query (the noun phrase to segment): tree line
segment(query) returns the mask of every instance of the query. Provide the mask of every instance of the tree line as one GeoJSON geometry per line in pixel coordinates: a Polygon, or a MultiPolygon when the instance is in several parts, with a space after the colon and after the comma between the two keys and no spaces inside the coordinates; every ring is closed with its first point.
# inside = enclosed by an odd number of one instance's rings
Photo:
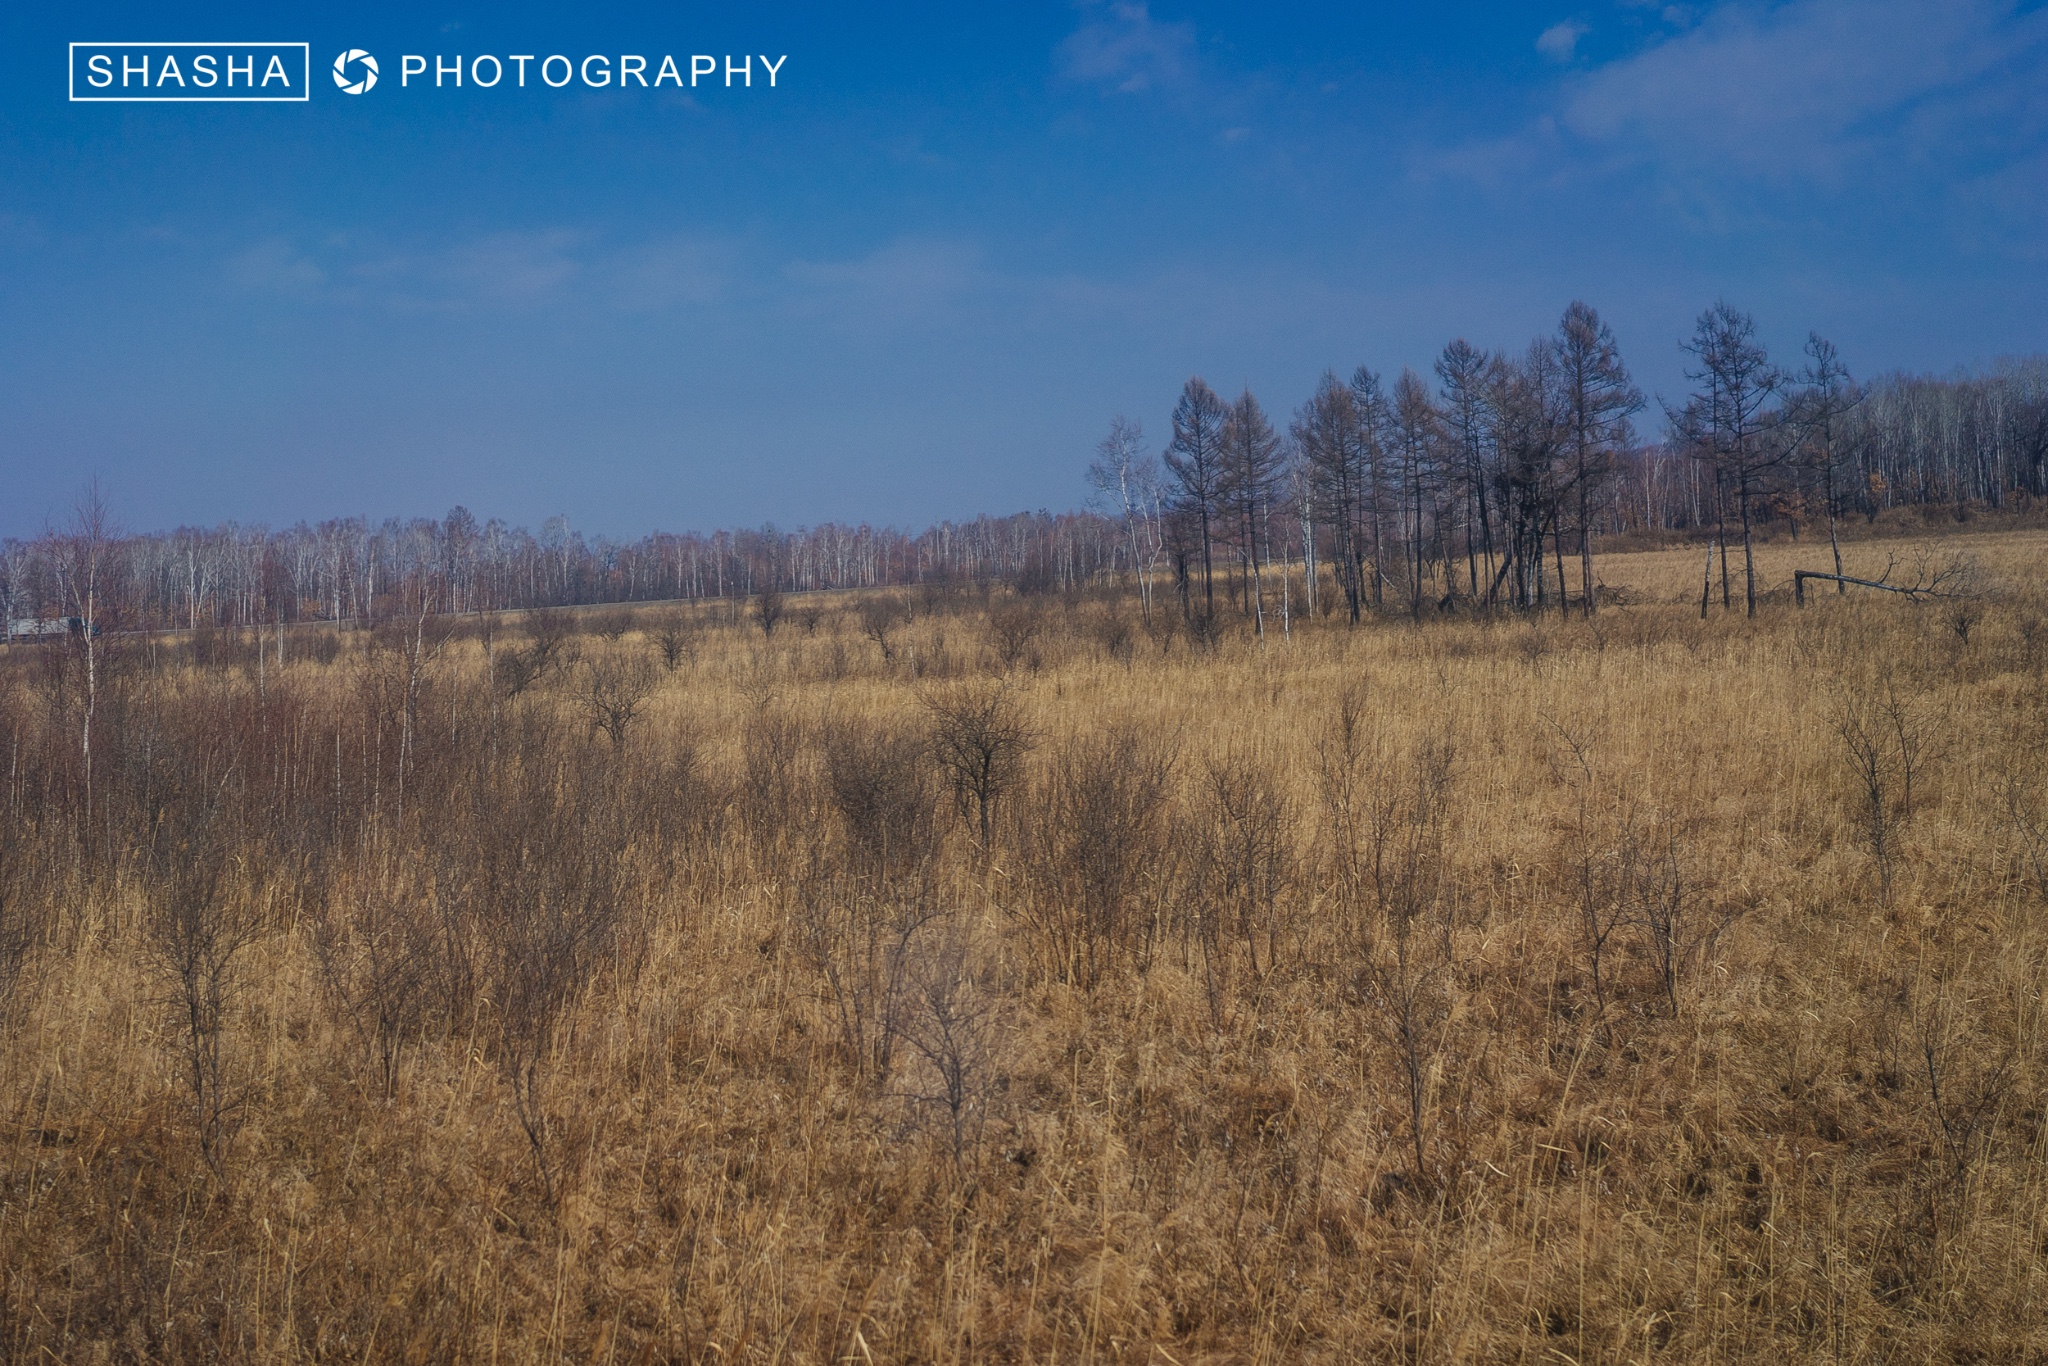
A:
{"type": "Polygon", "coordinates": [[[1610,328],[1588,304],[1572,302],[1554,331],[1516,352],[1451,341],[1423,376],[1408,368],[1390,381],[1367,366],[1327,374],[1283,426],[1248,391],[1228,402],[1197,376],[1182,386],[1163,448],[1152,450],[1139,423],[1116,417],[1087,473],[1095,494],[1087,510],[939,522],[918,532],[863,524],[651,534],[633,542],[585,536],[554,516],[537,533],[455,507],[442,519],[338,519],[280,529],[232,525],[119,535],[95,500],[94,529],[0,541],[0,619],[85,615],[124,628],[244,627],[310,621],[362,624],[402,613],[480,611],[920,584],[1008,582],[1021,590],[1063,590],[1113,575],[1133,580],[1149,616],[1156,588],[1170,588],[1187,623],[1204,630],[1235,609],[1259,632],[1299,611],[1425,612],[1471,604],[1531,611],[1596,609],[1598,538],[1640,531],[1706,539],[1708,594],[1718,556],[1723,606],[1735,606],[1733,562],[1740,557],[1743,607],[1755,611],[1754,541],[1761,528],[1823,526],[1834,541],[1841,521],[1902,506],[2023,507],[2048,494],[2048,357],[2034,356],[1951,377],[1890,375],[1859,385],[1832,343],[1810,334],[1796,362],[1772,358],[1749,315],[1721,302],[1702,313],[1684,343],[1690,392],[1652,405],[1633,382],[1610,328]],[[1656,439],[1641,431],[1655,406],[1656,439]]]}
{"type": "Polygon", "coordinates": [[[1220,607],[1236,610],[1262,634],[1270,617],[1300,609],[1317,612],[1319,592],[1336,592],[1349,618],[1392,608],[1417,616],[1463,603],[1537,611],[1550,606],[1592,614],[1599,600],[1595,538],[1630,531],[1688,532],[1708,542],[1708,582],[1718,553],[1723,606],[1736,606],[1731,561],[1740,556],[1743,607],[1755,613],[1754,539],[1765,525],[1824,525],[1840,571],[1839,522],[1906,504],[2004,507],[2048,494],[2048,359],[2037,357],[1950,379],[1892,376],[1859,386],[1831,342],[1810,333],[1797,363],[1776,362],[1758,337],[1753,317],[1722,302],[1702,312],[1684,347],[1691,390],[1676,402],[1658,401],[1661,439],[1643,441],[1637,421],[1651,405],[1632,380],[1610,327],[1586,303],[1573,301],[1553,332],[1516,351],[1487,352],[1454,339],[1433,362],[1433,382],[1406,368],[1391,382],[1362,364],[1345,377],[1329,370],[1281,430],[1249,390],[1228,402],[1197,376],[1182,386],[1165,446],[1154,458],[1138,425],[1118,416],[1088,472],[1101,504],[1120,527],[1119,556],[1142,573],[1171,580],[1182,615],[1197,628],[1215,623],[1220,607]]]}

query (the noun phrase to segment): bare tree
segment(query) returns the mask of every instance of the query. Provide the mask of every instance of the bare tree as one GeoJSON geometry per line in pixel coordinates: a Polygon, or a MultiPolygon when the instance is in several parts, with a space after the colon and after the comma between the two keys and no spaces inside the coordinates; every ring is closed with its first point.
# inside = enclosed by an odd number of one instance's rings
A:
{"type": "Polygon", "coordinates": [[[1355,369],[1349,383],[1361,441],[1362,497],[1361,513],[1365,528],[1365,547],[1369,548],[1371,563],[1371,593],[1375,607],[1383,605],[1386,576],[1384,565],[1385,517],[1392,499],[1387,488],[1387,447],[1393,425],[1393,415],[1378,376],[1363,364],[1355,369]]]}
{"type": "Polygon", "coordinates": [[[1405,574],[1409,581],[1411,618],[1420,619],[1426,578],[1426,516],[1437,489],[1434,456],[1439,443],[1440,417],[1422,381],[1412,370],[1404,369],[1395,386],[1392,431],[1403,490],[1403,535],[1407,548],[1405,574]]]}
{"type": "Polygon", "coordinates": [[[1220,435],[1222,492],[1231,514],[1231,539],[1236,543],[1240,569],[1240,585],[1247,612],[1253,617],[1256,634],[1263,638],[1264,612],[1262,561],[1268,550],[1267,522],[1283,471],[1279,441],[1256,399],[1247,389],[1228,410],[1220,435]]]}
{"type": "Polygon", "coordinates": [[[1782,463],[1788,453],[1770,434],[1770,405],[1783,385],[1783,375],[1770,363],[1766,349],[1757,339],[1753,317],[1719,301],[1699,316],[1693,338],[1682,348],[1696,359],[1699,369],[1686,371],[1687,377],[1707,387],[1693,396],[1694,430],[1703,434],[1719,478],[1732,484],[1743,537],[1746,614],[1754,617],[1757,599],[1753,535],[1753,511],[1767,471],[1782,463]]]}
{"type": "Polygon", "coordinates": [[[1596,493],[1612,475],[1614,451],[1626,443],[1627,418],[1644,406],[1643,396],[1631,381],[1610,328],[1588,304],[1574,300],[1567,308],[1559,326],[1556,344],[1566,442],[1573,460],[1572,485],[1577,501],[1577,538],[1581,569],[1583,613],[1590,618],[1596,609],[1591,536],[1592,511],[1596,493]]]}
{"type": "Polygon", "coordinates": [[[1885,569],[1876,575],[1862,577],[1808,570],[1794,571],[1795,601],[1804,607],[1806,580],[1835,581],[1840,587],[1857,586],[1896,594],[1915,601],[1945,600],[1952,609],[1951,623],[1966,643],[1970,628],[1981,613],[1984,584],[1981,568],[1972,556],[1962,551],[1935,558],[1923,547],[1901,565],[1895,555],[1888,556],[1885,569]]]}
{"type": "Polygon", "coordinates": [[[1820,476],[1838,594],[1846,594],[1847,585],[1838,577],[1844,574],[1837,524],[1840,493],[1836,484],[1842,453],[1841,430],[1844,418],[1862,398],[1833,344],[1816,333],[1810,333],[1804,351],[1809,360],[1799,377],[1802,386],[1793,403],[1793,419],[1800,434],[1805,467],[1820,476]]]}
{"type": "Polygon", "coordinates": [[[1558,408],[1557,364],[1553,344],[1538,338],[1519,360],[1497,355],[1488,364],[1485,375],[1485,395],[1493,450],[1491,477],[1502,516],[1503,556],[1487,592],[1488,601],[1497,600],[1504,586],[1513,605],[1526,609],[1540,609],[1548,601],[1542,560],[1544,539],[1558,527],[1562,489],[1561,464],[1564,424],[1558,408]]]}
{"type": "Polygon", "coordinates": [[[1150,571],[1158,544],[1152,514],[1158,503],[1158,468],[1155,460],[1143,450],[1143,426],[1118,414],[1112,421],[1109,433],[1097,447],[1097,458],[1088,466],[1087,477],[1096,498],[1119,523],[1130,568],[1137,580],[1143,617],[1149,625],[1151,610],[1150,571]]]}
{"type": "Polygon", "coordinates": [[[1225,476],[1222,437],[1227,411],[1222,401],[1200,377],[1188,379],[1172,416],[1173,435],[1163,459],[1177,486],[1175,505],[1198,527],[1204,598],[1203,623],[1214,622],[1213,565],[1214,524],[1225,501],[1225,476]]]}
{"type": "Polygon", "coordinates": [[[1488,437],[1485,375],[1489,357],[1460,338],[1447,345],[1434,366],[1444,395],[1443,423],[1450,448],[1449,470],[1456,489],[1467,503],[1465,540],[1471,596],[1476,600],[1482,595],[1480,558],[1483,553],[1487,580],[1491,581],[1494,552],[1486,454],[1488,437]]]}
{"type": "Polygon", "coordinates": [[[1365,436],[1352,390],[1332,372],[1326,372],[1313,395],[1297,413],[1290,429],[1293,441],[1310,472],[1318,512],[1330,530],[1339,580],[1352,623],[1359,621],[1365,596],[1363,518],[1367,477],[1365,436]]]}
{"type": "Polygon", "coordinates": [[[80,723],[80,744],[84,791],[84,833],[89,848],[92,841],[95,768],[92,737],[101,692],[103,657],[100,635],[119,549],[119,533],[98,480],[93,478],[75,501],[66,531],[48,536],[61,593],[76,617],[79,625],[72,637],[83,659],[85,692],[80,723]]]}

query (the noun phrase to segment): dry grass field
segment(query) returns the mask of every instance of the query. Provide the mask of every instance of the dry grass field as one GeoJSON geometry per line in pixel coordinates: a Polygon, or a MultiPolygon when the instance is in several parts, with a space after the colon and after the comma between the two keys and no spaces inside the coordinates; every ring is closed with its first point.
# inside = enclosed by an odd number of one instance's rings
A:
{"type": "MultiPolygon", "coordinates": [[[[1700,549],[1603,558],[1618,604],[1582,619],[1317,617],[1256,640],[1235,621],[1212,643],[1140,618],[1135,595],[942,592],[792,599],[774,632],[728,607],[599,609],[559,618],[398,622],[371,632],[103,641],[89,688],[78,647],[15,647],[0,663],[0,1360],[570,1362],[2026,1361],[2048,1356],[2048,535],[1942,536],[1979,563],[1979,597],[1920,602],[1824,584],[1795,610],[1789,570],[1828,567],[1825,543],[1762,547],[1762,611],[1699,614],[1700,549]]],[[[1850,574],[1913,560],[1909,541],[1847,545],[1850,574]]]]}

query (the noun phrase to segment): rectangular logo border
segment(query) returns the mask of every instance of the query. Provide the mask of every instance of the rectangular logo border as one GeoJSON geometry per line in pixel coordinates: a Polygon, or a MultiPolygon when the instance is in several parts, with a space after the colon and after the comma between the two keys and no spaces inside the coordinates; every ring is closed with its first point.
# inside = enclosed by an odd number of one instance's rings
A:
{"type": "Polygon", "coordinates": [[[142,102],[234,103],[253,102],[310,102],[310,42],[257,42],[244,40],[236,42],[204,42],[182,41],[150,42],[70,42],[67,49],[67,91],[69,102],[86,103],[142,102]],[[181,47],[220,48],[236,47],[299,48],[302,53],[302,94],[298,96],[214,96],[192,95],[168,96],[78,96],[75,89],[76,73],[75,51],[82,46],[90,48],[181,47]]]}

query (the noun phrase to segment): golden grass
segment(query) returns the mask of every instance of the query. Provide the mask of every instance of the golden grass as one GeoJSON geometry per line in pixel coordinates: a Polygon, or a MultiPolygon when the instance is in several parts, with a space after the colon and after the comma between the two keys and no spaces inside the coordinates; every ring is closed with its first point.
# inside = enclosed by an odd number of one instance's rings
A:
{"type": "MultiPolygon", "coordinates": [[[[2048,536],[1944,537],[1977,555],[1997,592],[1963,636],[1947,607],[1867,594],[1699,618],[1697,551],[1604,557],[1599,574],[1644,602],[1581,620],[1297,621],[1262,645],[1235,629],[1210,649],[1138,628],[1133,599],[1025,603],[1041,620],[1014,669],[999,669],[973,596],[921,606],[886,664],[843,599],[775,633],[701,614],[694,660],[664,673],[620,756],[576,720],[576,670],[490,708],[480,643],[458,639],[426,666],[417,732],[418,833],[350,798],[347,830],[306,835],[352,851],[373,824],[415,865],[401,903],[423,916],[469,853],[433,841],[492,832],[449,816],[496,776],[490,726],[555,724],[565,753],[616,780],[628,922],[547,1041],[542,1090],[553,1200],[515,1110],[495,980],[457,1017],[424,1016],[388,1101],[319,968],[315,927],[357,913],[363,865],[334,854],[306,881],[249,831],[227,888],[258,919],[221,1030],[238,1108],[218,1174],[202,1159],[181,1067],[188,1041],[144,946],[152,873],[109,851],[146,833],[116,828],[95,851],[59,820],[64,737],[79,700],[24,650],[1,662],[0,708],[15,754],[7,832],[26,852],[6,904],[37,908],[41,935],[0,1043],[0,1360],[531,1361],[2018,1361],[2048,1357],[2048,1093],[2041,820],[2048,812],[2048,536]],[[985,857],[949,801],[932,864],[860,881],[825,771],[825,733],[926,733],[931,702],[999,675],[1035,742],[985,857]],[[1041,928],[1068,911],[1046,829],[1056,760],[1103,753],[1116,732],[1146,737],[1173,760],[1160,838],[1132,846],[1131,942],[1090,985],[1041,928]],[[849,1048],[832,979],[889,906],[931,914],[904,960],[912,977],[959,945],[971,1132],[957,1148],[924,1054],[904,1043],[880,1072],[849,1048]],[[1279,832],[1261,941],[1240,936],[1220,786],[1232,771],[1263,775],[1279,832]],[[1885,894],[1843,728],[1887,716],[1919,743],[1911,809],[1893,784],[1878,810],[1896,842],[1885,894]],[[1331,795],[1346,694],[1358,719],[1357,822],[1347,847],[1418,877],[1347,875],[1331,795]],[[1675,877],[1699,941],[1664,988],[1644,907],[1655,877],[1675,877]],[[765,816],[766,727],[797,727],[791,805],[765,816]],[[1419,797],[1430,744],[1451,754],[1438,845],[1419,797]],[[1596,1000],[1586,907],[1611,927],[1596,1000]],[[1420,1166],[1403,1057],[1422,1075],[1420,1166]]],[[[333,661],[252,667],[130,661],[122,717],[245,706],[278,792],[320,794],[341,744],[352,793],[398,707],[371,685],[404,662],[348,636],[333,661]]],[[[585,658],[649,659],[662,608],[617,642],[580,638],[585,658]]],[[[1827,559],[1812,543],[1760,548],[1768,586],[1827,559]]],[[[1898,542],[1849,545],[1850,573],[1880,568],[1898,542]]]]}

